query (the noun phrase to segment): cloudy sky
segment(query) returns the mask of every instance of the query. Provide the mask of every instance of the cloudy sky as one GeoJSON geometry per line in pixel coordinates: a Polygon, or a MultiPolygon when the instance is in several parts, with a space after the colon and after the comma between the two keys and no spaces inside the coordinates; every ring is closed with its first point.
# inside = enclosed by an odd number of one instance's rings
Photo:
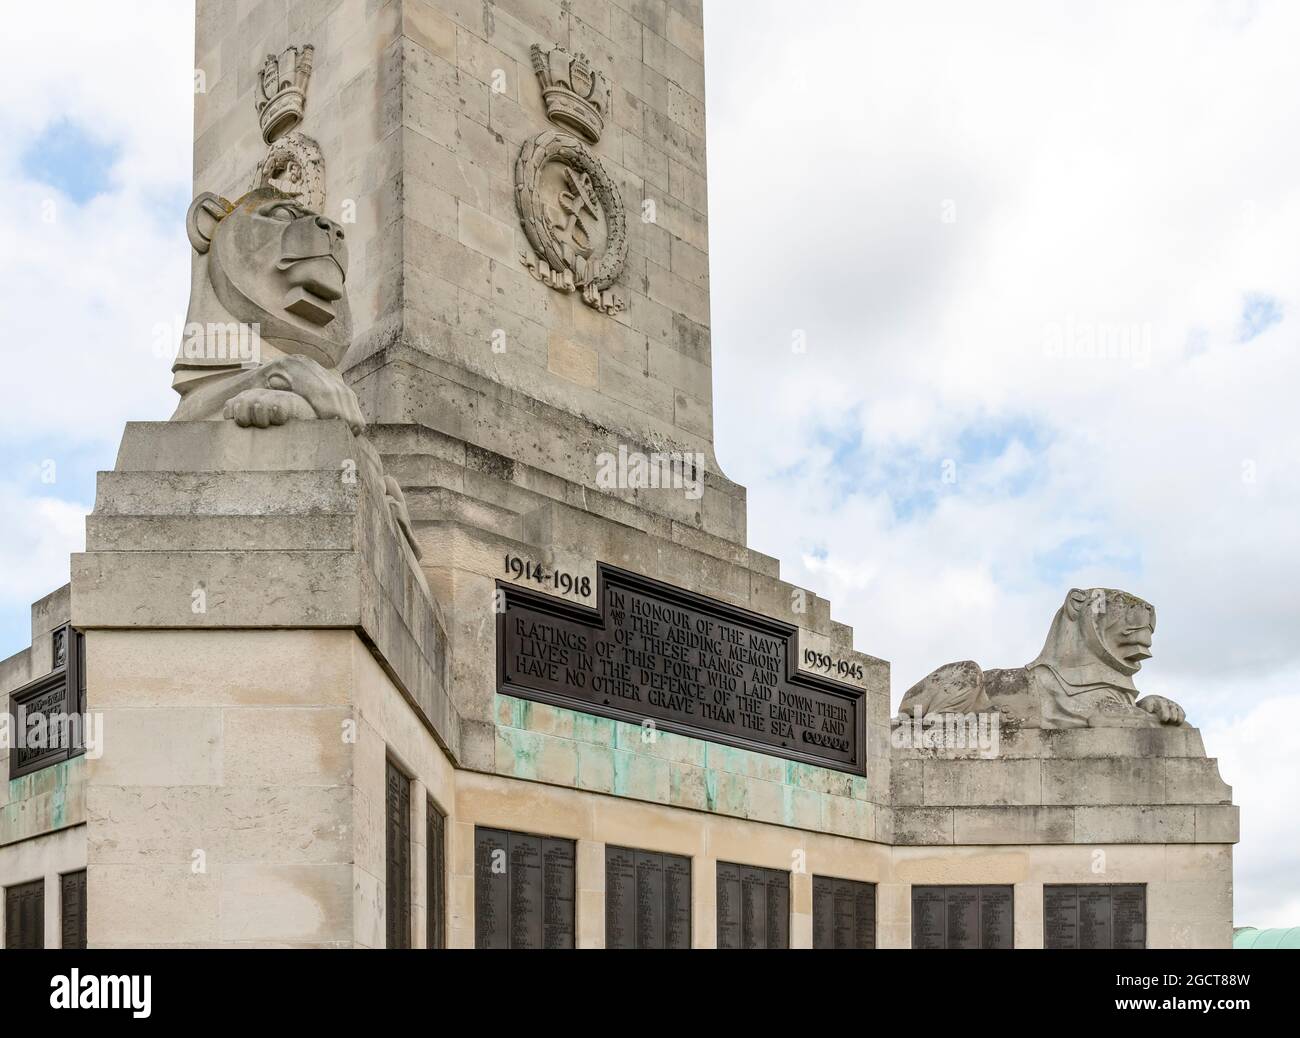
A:
{"type": "MultiPolygon", "coordinates": [[[[1300,4],[1223,0],[986,3],[707,0],[711,254],[718,456],[728,476],[749,486],[751,544],[783,560],[785,576],[832,599],[836,617],[855,626],[857,647],[893,662],[894,699],[937,664],[970,657],[989,667],[1020,665],[1036,656],[1054,611],[1070,587],[1119,586],[1152,600],[1160,613],[1154,653],[1138,685],[1184,704],[1244,809],[1235,898],[1238,925],[1300,924],[1300,766],[1300,481],[1297,477],[1300,313],[1300,4]]],[[[67,552],[80,549],[97,470],[111,467],[123,420],[166,418],[174,403],[155,325],[183,317],[189,276],[182,218],[190,193],[192,14],[185,2],[48,2],[7,11],[0,68],[0,323],[9,392],[0,415],[0,657],[27,644],[29,602],[67,580],[67,552]]]]}

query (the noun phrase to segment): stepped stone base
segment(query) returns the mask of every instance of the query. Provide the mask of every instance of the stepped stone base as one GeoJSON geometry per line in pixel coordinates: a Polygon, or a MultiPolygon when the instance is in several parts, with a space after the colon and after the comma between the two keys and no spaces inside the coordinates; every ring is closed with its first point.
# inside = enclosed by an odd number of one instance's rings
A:
{"type": "MultiPolygon", "coordinates": [[[[474,827],[540,832],[577,841],[577,943],[604,945],[604,844],[644,846],[692,857],[694,945],[716,943],[716,862],[735,861],[792,872],[791,943],[812,943],[811,875],[829,875],[877,883],[878,945],[909,947],[913,884],[997,883],[1014,886],[1016,944],[1041,946],[1044,883],[1141,882],[1147,884],[1150,945],[1227,945],[1231,931],[1230,874],[1237,811],[1195,729],[1006,730],[993,760],[976,750],[891,749],[887,663],[852,649],[852,630],[833,620],[827,601],[781,580],[776,561],[704,530],[646,492],[613,496],[435,430],[388,426],[370,430],[387,470],[403,481],[422,558],[417,572],[388,515],[381,490],[350,464],[362,448],[341,422],[297,422],[272,430],[240,430],[230,423],[129,425],[115,471],[102,474],[85,553],[74,559],[69,615],[87,634],[89,701],[104,716],[104,756],[68,763],[65,778],[85,801],[58,831],[85,832],[91,944],[381,946],[385,943],[385,761],[395,760],[413,780],[413,803],[434,802],[447,816],[448,943],[474,944],[474,827]],[[858,776],[664,732],[647,742],[640,727],[508,696],[497,690],[494,594],[508,554],[592,578],[599,560],[797,625],[799,643],[861,663],[867,725],[867,773],[858,776]]],[[[412,810],[414,918],[422,921],[424,812],[412,810]]]]}

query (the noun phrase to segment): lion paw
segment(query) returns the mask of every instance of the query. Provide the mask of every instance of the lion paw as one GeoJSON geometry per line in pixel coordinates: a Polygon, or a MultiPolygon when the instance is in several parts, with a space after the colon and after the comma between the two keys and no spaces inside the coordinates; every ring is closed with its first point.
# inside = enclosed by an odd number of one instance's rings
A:
{"type": "Polygon", "coordinates": [[[340,418],[347,422],[354,434],[362,434],[366,424],[355,394],[335,369],[325,369],[313,360],[299,356],[287,356],[267,364],[261,369],[266,386],[271,389],[286,391],[305,400],[316,417],[323,419],[340,418]]]}
{"type": "Polygon", "coordinates": [[[1185,720],[1185,711],[1175,702],[1162,696],[1150,695],[1137,701],[1136,706],[1156,717],[1163,725],[1181,725],[1185,720]]]}
{"type": "Polygon", "coordinates": [[[240,393],[226,402],[223,411],[224,419],[233,420],[239,427],[251,427],[266,428],[285,424],[291,419],[311,419],[317,416],[307,401],[293,392],[263,388],[251,388],[240,393]]]}

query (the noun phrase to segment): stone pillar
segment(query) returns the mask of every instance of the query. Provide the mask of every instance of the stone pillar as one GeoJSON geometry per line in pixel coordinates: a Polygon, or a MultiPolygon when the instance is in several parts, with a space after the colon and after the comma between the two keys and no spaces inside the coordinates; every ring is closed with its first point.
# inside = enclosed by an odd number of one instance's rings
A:
{"type": "Polygon", "coordinates": [[[603,949],[606,945],[605,922],[605,898],[606,890],[605,867],[605,842],[580,839],[577,844],[577,875],[576,879],[577,943],[579,948],[603,949]]]}
{"type": "MultiPolygon", "coordinates": [[[[548,470],[572,465],[572,435],[618,434],[611,440],[703,451],[712,471],[712,419],[702,11],[701,0],[582,0],[504,0],[490,4],[460,0],[346,0],[334,3],[246,0],[233,20],[227,0],[197,0],[196,61],[206,89],[195,97],[195,188],[236,198],[247,190],[263,149],[252,112],[262,55],[305,43],[315,46],[315,60],[302,131],[319,141],[325,159],[329,216],[346,226],[353,257],[349,286],[359,334],[345,365],[372,422],[433,428],[548,470]],[[578,291],[558,290],[542,279],[536,248],[521,225],[520,158],[542,135],[559,131],[574,139],[600,199],[580,217],[592,223],[597,262],[618,207],[626,227],[626,254],[609,289],[618,312],[595,310],[578,291]],[[584,127],[548,111],[532,47],[586,56],[575,93],[592,94],[599,113],[584,127]],[[557,439],[558,423],[570,423],[571,435],[557,439]]],[[[743,506],[703,519],[704,526],[732,540],[743,539],[743,506]]],[[[546,75],[569,65],[550,56],[546,75]]]]}

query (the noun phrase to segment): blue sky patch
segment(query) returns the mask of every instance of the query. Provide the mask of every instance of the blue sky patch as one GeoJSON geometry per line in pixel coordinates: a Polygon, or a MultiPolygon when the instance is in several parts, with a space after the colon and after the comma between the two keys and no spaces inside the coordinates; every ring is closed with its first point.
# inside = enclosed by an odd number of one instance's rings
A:
{"type": "Polygon", "coordinates": [[[21,161],[21,169],[26,178],[55,188],[80,206],[109,189],[112,169],[118,158],[120,149],[117,145],[98,140],[77,123],[64,119],[46,127],[24,152],[21,161]]]}
{"type": "Polygon", "coordinates": [[[1247,343],[1281,321],[1283,316],[1282,306],[1276,298],[1263,293],[1250,293],[1244,297],[1241,317],[1238,329],[1238,342],[1247,343]]]}
{"type": "Polygon", "coordinates": [[[1090,569],[1105,569],[1123,577],[1140,575],[1141,569],[1141,554],[1137,551],[1122,552],[1113,550],[1101,537],[1084,535],[1067,539],[1049,551],[1036,555],[1033,561],[1036,574],[1049,586],[1069,584],[1075,575],[1090,569]]]}
{"type": "Polygon", "coordinates": [[[960,430],[951,446],[934,453],[912,445],[891,445],[883,450],[864,443],[859,413],[846,414],[844,423],[816,428],[811,435],[812,443],[830,455],[824,473],[832,482],[832,501],[836,507],[852,496],[887,497],[896,520],[905,523],[934,512],[943,497],[956,493],[990,497],[1017,497],[1027,493],[1035,481],[1044,478],[1042,454],[1048,438],[1044,428],[1023,417],[974,421],[960,430]],[[1031,459],[1028,465],[1005,474],[995,474],[994,465],[1016,446],[1026,449],[1031,459]]]}

